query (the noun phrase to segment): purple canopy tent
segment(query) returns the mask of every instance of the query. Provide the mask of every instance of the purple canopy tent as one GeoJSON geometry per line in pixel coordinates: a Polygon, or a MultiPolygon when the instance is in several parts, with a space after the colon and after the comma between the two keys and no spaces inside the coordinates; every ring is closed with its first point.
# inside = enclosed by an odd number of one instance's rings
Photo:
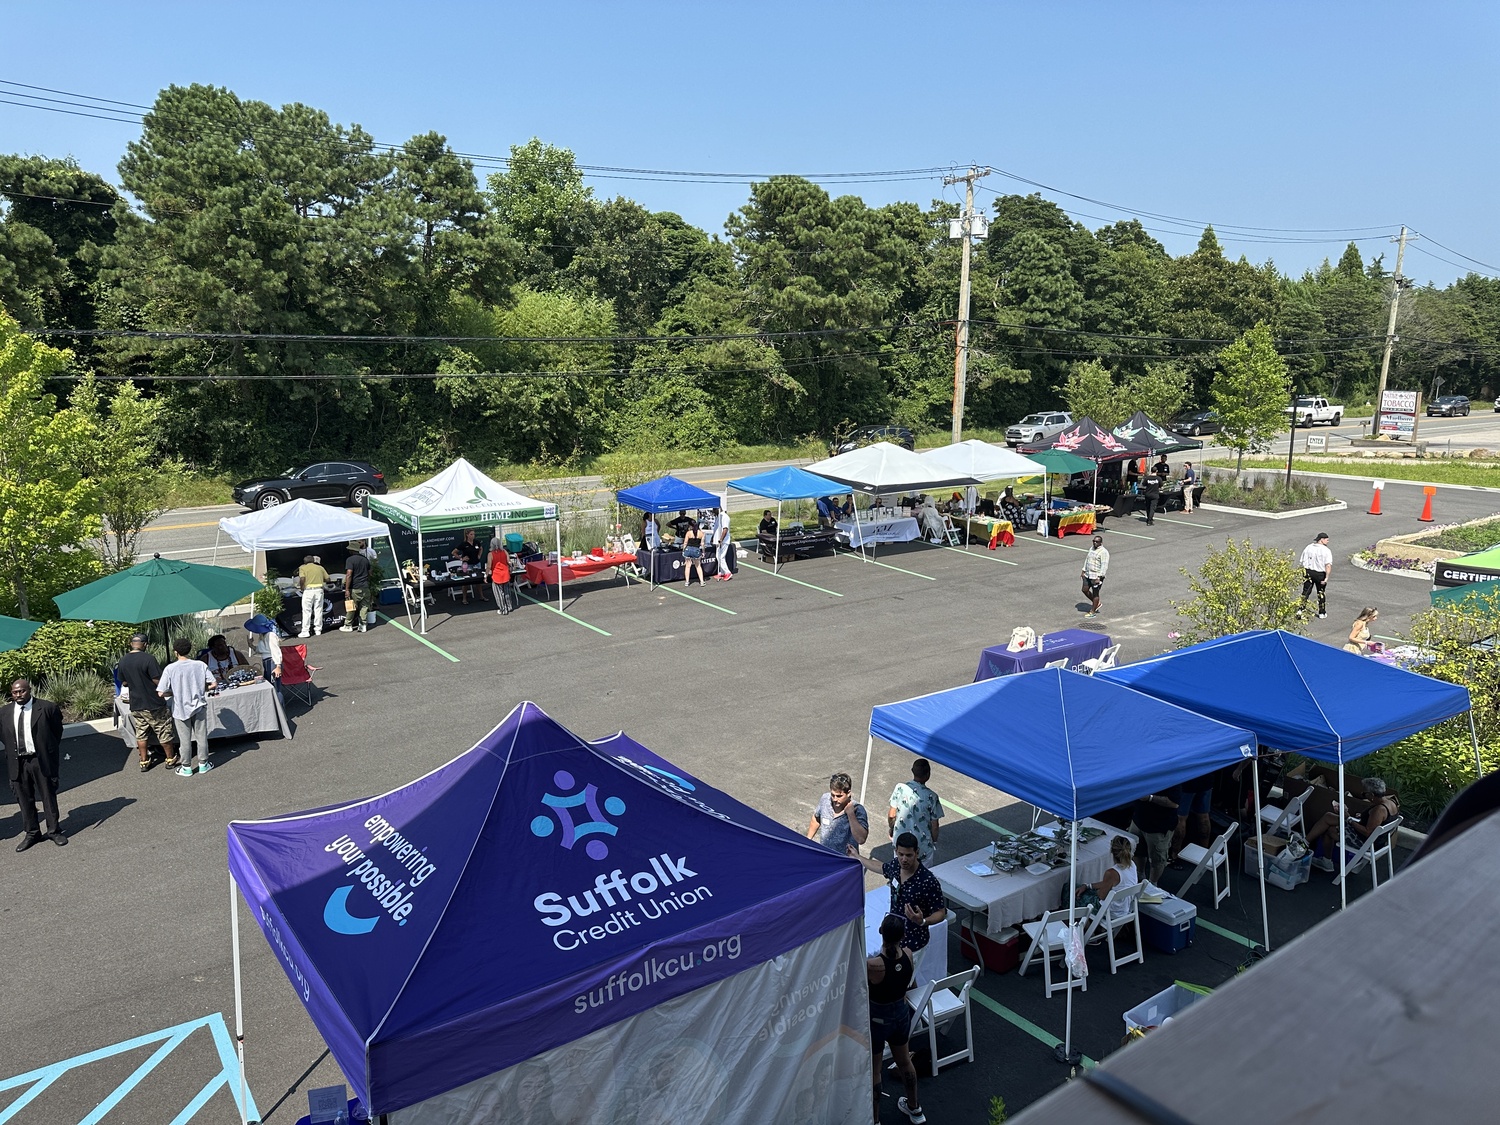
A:
{"type": "Polygon", "coordinates": [[[651,1120],[703,1111],[724,1122],[787,1119],[809,1082],[789,1081],[810,1065],[823,1077],[816,1117],[856,1125],[868,1116],[869,1055],[852,1030],[864,1019],[863,874],[859,866],[776,825],[619,735],[598,747],[579,739],[530,703],[522,703],[474,748],[404,788],[346,805],[228,826],[230,873],[335,1059],[365,1106],[394,1125],[463,1125],[492,1120],[496,1105],[515,1105],[523,1077],[545,1073],[559,1119],[651,1120]],[[766,1035],[763,1026],[795,1010],[799,1019],[766,1035]],[[798,996],[823,998],[805,1018],[798,996]],[[676,1052],[668,1063],[657,1058],[666,1044],[676,1052]]]}

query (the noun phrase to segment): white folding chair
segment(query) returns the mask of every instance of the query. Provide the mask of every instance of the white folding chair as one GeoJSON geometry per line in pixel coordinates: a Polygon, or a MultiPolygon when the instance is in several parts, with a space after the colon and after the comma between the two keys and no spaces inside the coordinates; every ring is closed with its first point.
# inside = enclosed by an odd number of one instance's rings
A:
{"type": "MultiPolygon", "coordinates": [[[[1067,908],[1061,910],[1047,911],[1039,921],[1022,923],[1021,929],[1031,941],[1019,970],[1019,975],[1025,976],[1034,955],[1041,954],[1044,972],[1045,994],[1049,998],[1054,991],[1077,987],[1083,991],[1087,991],[1087,977],[1074,977],[1066,962],[1066,945],[1068,934],[1067,908]],[[1052,967],[1054,962],[1061,964],[1064,980],[1054,984],[1052,978],[1052,967]]],[[[1075,919],[1086,924],[1088,917],[1075,909],[1075,919]]]]}
{"type": "Polygon", "coordinates": [[[1145,885],[1142,881],[1130,886],[1115,885],[1103,900],[1085,935],[1086,943],[1102,932],[1106,938],[1113,975],[1119,966],[1135,962],[1144,963],[1144,945],[1139,918],[1139,899],[1145,885]],[[1121,930],[1134,926],[1136,945],[1133,951],[1121,957],[1116,954],[1115,937],[1121,930]],[[1116,906],[1123,907],[1117,915],[1113,909],[1116,906]]]}
{"type": "Polygon", "coordinates": [[[1306,831],[1303,813],[1303,807],[1313,790],[1310,786],[1283,806],[1271,804],[1262,805],[1260,815],[1262,822],[1267,826],[1266,830],[1267,834],[1287,837],[1292,830],[1306,831]]]}
{"type": "Polygon", "coordinates": [[[1065,657],[1052,661],[1048,662],[1043,666],[1047,669],[1065,669],[1068,665],[1068,659],[1065,657]]]}
{"type": "Polygon", "coordinates": [[[1077,665],[1075,669],[1092,676],[1097,671],[1109,669],[1115,667],[1117,655],[1121,646],[1116,644],[1105,648],[1099,657],[1086,659],[1077,665]]]}
{"type": "Polygon", "coordinates": [[[936,1076],[942,1066],[961,1060],[973,1062],[974,1056],[970,1002],[970,992],[980,968],[976,967],[936,980],[928,988],[925,1002],[917,1003],[922,999],[919,989],[914,1000],[912,992],[907,995],[913,1014],[911,1033],[913,1039],[923,1033],[927,1034],[932,1075],[936,1076]],[[955,1022],[961,1013],[964,1021],[964,1049],[939,1057],[936,1036],[955,1022]]]}
{"type": "Polygon", "coordinates": [[[954,522],[950,515],[944,514],[944,534],[948,545],[955,546],[961,546],[963,541],[961,532],[954,522]]]}
{"type": "MultiPolygon", "coordinates": [[[[1371,869],[1372,887],[1378,887],[1380,880],[1378,862],[1382,857],[1386,860],[1388,868],[1387,878],[1394,878],[1394,838],[1402,820],[1402,816],[1396,816],[1376,828],[1346,863],[1344,874],[1353,875],[1367,865],[1371,869]]],[[[1341,875],[1336,871],[1334,881],[1336,885],[1340,881],[1341,875]]]]}
{"type": "Polygon", "coordinates": [[[1228,843],[1238,828],[1238,823],[1234,822],[1208,848],[1195,844],[1185,845],[1179,853],[1180,858],[1195,865],[1180,889],[1175,892],[1178,898],[1186,898],[1188,892],[1206,872],[1211,874],[1215,909],[1231,892],[1229,876],[1228,843]],[[1224,879],[1222,889],[1219,882],[1221,871],[1224,879]]]}

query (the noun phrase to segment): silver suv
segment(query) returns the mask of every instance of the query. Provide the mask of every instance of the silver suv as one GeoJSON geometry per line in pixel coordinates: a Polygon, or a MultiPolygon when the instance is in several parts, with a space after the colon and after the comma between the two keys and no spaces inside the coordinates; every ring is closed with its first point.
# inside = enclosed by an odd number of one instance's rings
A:
{"type": "Polygon", "coordinates": [[[1072,416],[1069,412],[1054,411],[1032,414],[1006,430],[1006,444],[1010,447],[1039,444],[1070,426],[1073,422],[1072,416]]]}

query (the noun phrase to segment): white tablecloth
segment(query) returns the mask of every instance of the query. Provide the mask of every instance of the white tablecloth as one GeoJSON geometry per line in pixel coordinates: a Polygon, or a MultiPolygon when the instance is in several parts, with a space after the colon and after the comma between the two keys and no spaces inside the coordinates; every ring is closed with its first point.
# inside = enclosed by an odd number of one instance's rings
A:
{"type": "MultiPolygon", "coordinates": [[[[1022,869],[993,875],[977,875],[967,870],[967,864],[985,860],[989,849],[984,848],[936,866],[932,870],[955,901],[984,908],[988,912],[987,932],[992,934],[1063,905],[1069,880],[1069,869],[1065,864],[1037,877],[1022,869]]],[[[1099,881],[1110,865],[1110,838],[1117,835],[1135,838],[1094,820],[1084,820],[1083,824],[1104,829],[1106,834],[1079,846],[1077,884],[1099,881]]]]}
{"type": "Polygon", "coordinates": [[[853,520],[837,522],[836,528],[841,538],[855,547],[868,543],[893,543],[914,541],[922,537],[917,519],[910,517],[895,517],[867,523],[863,519],[857,524],[853,520]]]}
{"type": "MultiPolygon", "coordinates": [[[[941,979],[948,975],[948,924],[946,920],[929,927],[929,944],[922,950],[918,951],[914,959],[913,988],[918,988],[927,983],[941,979]]],[[[879,929],[882,920],[889,910],[890,890],[888,886],[881,886],[867,892],[865,899],[865,935],[867,955],[872,955],[881,948],[879,929]]]]}

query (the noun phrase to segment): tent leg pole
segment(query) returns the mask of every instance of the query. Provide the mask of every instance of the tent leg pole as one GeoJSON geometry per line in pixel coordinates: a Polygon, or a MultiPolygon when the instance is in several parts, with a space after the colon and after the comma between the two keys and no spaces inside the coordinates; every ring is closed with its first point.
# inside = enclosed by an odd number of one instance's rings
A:
{"type": "Polygon", "coordinates": [[[860,804],[864,805],[870,768],[873,743],[873,734],[867,737],[867,745],[860,794],[860,804]]]}
{"type": "Polygon", "coordinates": [[[773,573],[779,573],[780,563],[780,534],[782,522],[782,512],[783,502],[778,498],[777,515],[777,526],[775,542],[775,557],[773,560],[773,573]]]}
{"type": "MultiPolygon", "coordinates": [[[[425,636],[427,621],[425,585],[424,546],[422,536],[419,530],[417,536],[417,568],[419,579],[419,610],[420,632],[425,636]]],[[[347,599],[349,591],[345,591],[347,599]]]]}
{"type": "MultiPolygon", "coordinates": [[[[1257,855],[1259,862],[1260,901],[1263,920],[1263,932],[1264,946],[1268,954],[1271,950],[1265,883],[1265,856],[1259,787],[1258,746],[1256,754],[1252,761],[1257,849],[1257,855]]],[[[1226,881],[1229,874],[1226,869],[1226,881]]]]}
{"type": "Polygon", "coordinates": [[[229,880],[230,894],[233,974],[235,1000],[235,1035],[239,1067],[238,1079],[239,1087],[237,1102],[241,1125],[246,1125],[246,1085],[241,970],[237,890],[232,873],[229,880]]]}
{"type": "Polygon", "coordinates": [[[1341,910],[1347,908],[1347,860],[1345,848],[1346,842],[1346,824],[1345,791],[1346,787],[1344,763],[1340,752],[1339,773],[1339,859],[1341,910]]]}
{"type": "Polygon", "coordinates": [[[1471,737],[1474,749],[1476,765],[1476,779],[1484,775],[1484,770],[1482,764],[1478,739],[1472,709],[1471,707],[1469,714],[1469,722],[1471,733],[1471,737]]]}
{"type": "Polygon", "coordinates": [[[560,530],[560,519],[555,525],[557,551],[558,589],[558,612],[563,613],[563,593],[562,589],[563,581],[563,573],[560,530]]]}
{"type": "MultiPolygon", "coordinates": [[[[1073,1006],[1074,978],[1065,956],[1064,969],[1067,976],[1065,1027],[1064,1042],[1054,1051],[1056,1060],[1074,1067],[1081,1062],[1081,1053],[1074,1052],[1071,1042],[1071,1023],[1073,1006]]],[[[1068,924],[1068,941],[1072,942],[1077,898],[1077,824],[1075,807],[1073,811],[1076,818],[1071,822],[1068,924]]]]}

